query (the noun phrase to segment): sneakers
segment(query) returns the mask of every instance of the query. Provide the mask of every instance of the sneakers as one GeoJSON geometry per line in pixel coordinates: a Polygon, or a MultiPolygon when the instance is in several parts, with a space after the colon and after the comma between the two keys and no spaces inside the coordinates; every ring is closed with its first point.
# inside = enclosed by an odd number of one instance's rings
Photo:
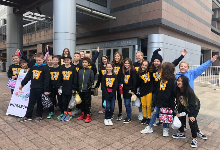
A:
{"type": "Polygon", "coordinates": [[[36,117],[35,122],[40,122],[42,119],[42,117],[36,117]]]}
{"type": "Polygon", "coordinates": [[[109,123],[108,119],[104,119],[104,123],[106,127],[107,125],[108,127],[109,123]]]}
{"type": "Polygon", "coordinates": [[[143,134],[149,133],[153,133],[153,131],[152,127],[148,126],[140,132],[143,134]]]}
{"type": "Polygon", "coordinates": [[[86,118],[85,123],[87,123],[91,122],[92,119],[90,114],[87,114],[86,118]]]}
{"type": "Polygon", "coordinates": [[[85,116],[83,111],[80,116],[76,119],[81,120],[85,119],[85,116]]]}
{"type": "Polygon", "coordinates": [[[97,113],[101,114],[105,112],[105,109],[103,108],[97,113]]]}
{"type": "Polygon", "coordinates": [[[192,139],[192,140],[191,144],[190,144],[192,148],[197,148],[197,139],[192,139]]]}
{"type": "Polygon", "coordinates": [[[147,120],[147,118],[143,118],[141,122],[141,124],[146,124],[147,120]]]}
{"type": "Polygon", "coordinates": [[[61,119],[60,120],[60,121],[64,121],[67,115],[67,114],[64,113],[61,119]]]}
{"type": "Polygon", "coordinates": [[[119,114],[118,115],[116,120],[118,121],[122,120],[123,117],[121,113],[119,114]]]}
{"type": "Polygon", "coordinates": [[[143,118],[143,113],[141,112],[139,112],[138,119],[139,120],[141,121],[143,118]]]}
{"type": "Polygon", "coordinates": [[[108,119],[108,123],[111,127],[113,124],[113,123],[111,119],[108,119]]]}
{"type": "Polygon", "coordinates": [[[23,117],[19,119],[19,122],[31,121],[33,119],[31,118],[23,117]]]}
{"type": "Polygon", "coordinates": [[[64,114],[62,113],[57,117],[58,120],[62,120],[60,119],[62,118],[64,114]]]}
{"type": "Polygon", "coordinates": [[[175,133],[177,134],[173,134],[172,137],[173,138],[177,139],[182,138],[186,138],[185,134],[179,133],[175,133]]]}
{"type": "Polygon", "coordinates": [[[199,137],[204,140],[207,140],[207,137],[200,131],[202,130],[199,130],[198,134],[198,138],[199,137]]]}
{"type": "Polygon", "coordinates": [[[73,117],[69,114],[67,114],[64,120],[65,122],[66,120],[66,122],[71,120],[72,118],[73,117]]]}
{"type": "Polygon", "coordinates": [[[153,125],[156,126],[158,126],[162,124],[159,120],[159,119],[158,117],[153,125]]]}
{"type": "Polygon", "coordinates": [[[47,117],[47,119],[51,119],[52,115],[53,117],[53,112],[50,112],[47,117]]]}
{"type": "Polygon", "coordinates": [[[112,119],[114,119],[114,112],[111,118],[112,119]]]}
{"type": "Polygon", "coordinates": [[[163,137],[168,137],[169,135],[169,128],[163,128],[163,137]]]}
{"type": "Polygon", "coordinates": [[[125,118],[123,122],[124,123],[130,123],[131,121],[131,119],[125,118]]]}

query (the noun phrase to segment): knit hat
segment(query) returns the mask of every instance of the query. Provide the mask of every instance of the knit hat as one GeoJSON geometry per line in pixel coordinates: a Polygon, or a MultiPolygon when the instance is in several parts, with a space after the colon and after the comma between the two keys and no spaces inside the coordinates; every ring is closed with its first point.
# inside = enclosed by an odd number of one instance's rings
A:
{"type": "Polygon", "coordinates": [[[154,62],[155,59],[158,59],[162,64],[163,59],[162,56],[157,52],[161,51],[160,47],[159,49],[156,49],[153,53],[151,60],[151,62],[154,62]]]}
{"type": "Polygon", "coordinates": [[[71,59],[73,58],[69,55],[63,55],[62,59],[68,58],[71,59]]]}

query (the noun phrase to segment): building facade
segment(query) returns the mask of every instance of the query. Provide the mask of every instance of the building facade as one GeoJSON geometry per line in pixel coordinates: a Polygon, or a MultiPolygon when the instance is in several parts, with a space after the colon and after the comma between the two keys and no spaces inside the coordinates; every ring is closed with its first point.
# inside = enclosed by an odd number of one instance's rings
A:
{"type": "MultiPolygon", "coordinates": [[[[187,49],[188,53],[184,59],[186,61],[193,65],[198,65],[210,59],[214,55],[219,55],[220,45],[220,26],[219,11],[220,6],[219,1],[215,0],[125,0],[76,0],[76,51],[82,51],[94,54],[97,46],[100,46],[100,55],[107,55],[111,61],[115,52],[118,51],[122,53],[124,57],[128,57],[135,61],[135,55],[136,51],[142,51],[146,59],[150,60],[152,54],[155,49],[160,48],[162,49],[161,54],[165,61],[172,61],[180,55],[182,50],[187,49]]],[[[23,26],[23,51],[29,58],[33,56],[34,53],[44,51],[47,44],[53,47],[54,43],[53,21],[34,21],[23,26]]],[[[42,6],[42,13],[48,15],[46,16],[54,17],[54,12],[53,8],[55,0],[42,6]]],[[[6,43],[3,39],[0,43],[0,54],[2,57],[6,57],[6,43]]],[[[219,65],[218,61],[213,64],[215,65],[219,65]]],[[[64,44],[63,49],[66,47],[64,44]]]]}

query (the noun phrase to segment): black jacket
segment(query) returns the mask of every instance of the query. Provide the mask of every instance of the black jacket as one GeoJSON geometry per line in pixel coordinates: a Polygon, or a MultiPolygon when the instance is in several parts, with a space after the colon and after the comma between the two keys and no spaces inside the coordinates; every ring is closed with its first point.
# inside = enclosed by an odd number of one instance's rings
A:
{"type": "Polygon", "coordinates": [[[131,69],[129,74],[129,71],[127,71],[124,73],[126,74],[122,76],[124,77],[123,84],[123,98],[125,99],[129,99],[131,98],[131,94],[128,93],[130,89],[132,91],[130,92],[136,93],[136,73],[134,69],[131,69]]]}
{"type": "Polygon", "coordinates": [[[100,84],[102,81],[103,74],[104,76],[106,73],[106,68],[104,66],[100,69],[102,70],[99,70],[98,80],[95,86],[96,88],[100,86],[100,84]]]}
{"type": "Polygon", "coordinates": [[[118,84],[122,84],[123,82],[123,75],[122,70],[123,64],[121,63],[114,63],[114,72],[117,76],[118,84]]]}
{"type": "Polygon", "coordinates": [[[82,68],[84,69],[80,69],[78,73],[77,78],[75,78],[74,83],[74,90],[76,90],[80,92],[87,92],[92,89],[91,88],[91,87],[94,83],[94,74],[92,70],[88,68],[82,68]]]}
{"type": "Polygon", "coordinates": [[[20,72],[21,67],[22,66],[13,64],[9,66],[9,69],[7,73],[8,78],[13,78],[11,77],[17,75],[18,76],[20,72]]]}
{"type": "Polygon", "coordinates": [[[104,75],[102,79],[102,92],[103,92],[107,99],[107,100],[111,100],[114,95],[115,97],[116,91],[118,86],[117,77],[116,75],[104,75]],[[112,89],[112,92],[108,92],[107,88],[110,89],[112,89]]]}
{"type": "Polygon", "coordinates": [[[160,108],[161,107],[168,107],[174,110],[174,91],[173,93],[174,89],[174,79],[170,79],[164,83],[161,81],[160,80],[160,84],[159,88],[155,94],[154,99],[153,101],[155,106],[160,108]]]}
{"type": "Polygon", "coordinates": [[[97,73],[97,68],[95,63],[91,62],[90,61],[89,69],[91,69],[92,70],[94,74],[94,79],[95,77],[95,76],[97,73]]]}
{"type": "Polygon", "coordinates": [[[60,70],[58,80],[57,87],[60,88],[58,87],[62,86],[62,94],[69,95],[73,94],[72,93],[72,92],[74,85],[74,80],[76,77],[76,69],[72,64],[71,67],[67,68],[66,69],[65,65],[62,65],[60,68],[60,70]]]}
{"type": "Polygon", "coordinates": [[[137,87],[141,88],[140,89],[140,97],[144,96],[152,92],[153,90],[153,80],[152,73],[148,72],[143,72],[139,75],[138,76],[137,83],[137,87]]]}
{"type": "Polygon", "coordinates": [[[23,86],[27,84],[30,79],[31,81],[31,89],[43,89],[45,93],[50,91],[49,86],[50,79],[50,75],[48,65],[47,67],[44,63],[44,65],[40,67],[36,66],[31,67],[24,79],[22,80],[21,85],[23,86]]]}
{"type": "Polygon", "coordinates": [[[60,71],[60,66],[56,67],[58,68],[51,68],[50,71],[50,83],[52,86],[56,86],[58,82],[59,75],[60,71]]]}

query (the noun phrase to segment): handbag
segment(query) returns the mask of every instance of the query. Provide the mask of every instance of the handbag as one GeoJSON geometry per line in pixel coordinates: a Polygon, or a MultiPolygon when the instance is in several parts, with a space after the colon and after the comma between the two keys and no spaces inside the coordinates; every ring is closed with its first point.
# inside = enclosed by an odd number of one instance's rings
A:
{"type": "Polygon", "coordinates": [[[172,122],[171,127],[175,130],[179,129],[182,125],[182,124],[178,117],[176,115],[173,120],[173,124],[172,122]]]}
{"type": "Polygon", "coordinates": [[[7,84],[7,87],[11,89],[14,89],[15,88],[16,80],[10,78],[7,84]]]}
{"type": "Polygon", "coordinates": [[[80,104],[82,102],[81,98],[77,92],[76,91],[75,98],[76,104],[80,104]]]}
{"type": "Polygon", "coordinates": [[[122,94],[123,94],[123,88],[120,83],[119,88],[119,93],[122,94]]]}
{"type": "Polygon", "coordinates": [[[69,103],[68,107],[69,109],[73,109],[77,104],[76,99],[75,101],[75,96],[72,96],[72,97],[69,103]]]}
{"type": "Polygon", "coordinates": [[[42,94],[41,99],[42,101],[43,109],[49,108],[49,107],[53,106],[53,102],[52,104],[50,97],[47,95],[42,94]]]}
{"type": "Polygon", "coordinates": [[[170,124],[173,122],[173,110],[171,108],[167,108],[161,107],[160,109],[159,116],[159,120],[161,123],[165,123],[170,124]]]}

